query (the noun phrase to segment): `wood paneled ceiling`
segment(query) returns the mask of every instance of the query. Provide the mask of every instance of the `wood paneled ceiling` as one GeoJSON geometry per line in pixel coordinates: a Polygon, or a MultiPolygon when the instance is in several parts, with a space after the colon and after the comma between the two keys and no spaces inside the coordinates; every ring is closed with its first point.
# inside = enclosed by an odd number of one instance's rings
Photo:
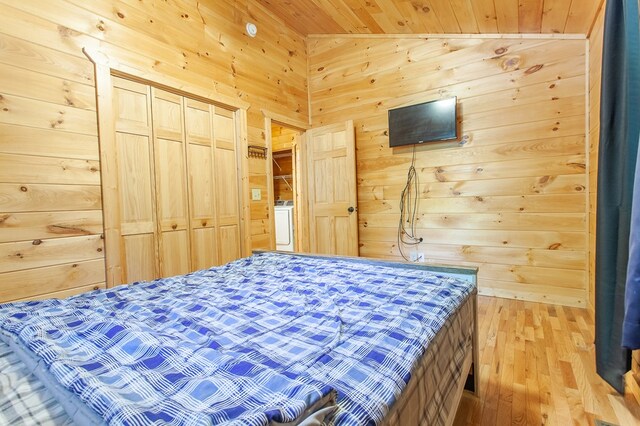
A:
{"type": "Polygon", "coordinates": [[[490,34],[535,33],[588,34],[603,0],[257,0],[302,35],[321,34],[430,34],[438,33],[453,34],[472,34],[481,33],[490,34]]]}

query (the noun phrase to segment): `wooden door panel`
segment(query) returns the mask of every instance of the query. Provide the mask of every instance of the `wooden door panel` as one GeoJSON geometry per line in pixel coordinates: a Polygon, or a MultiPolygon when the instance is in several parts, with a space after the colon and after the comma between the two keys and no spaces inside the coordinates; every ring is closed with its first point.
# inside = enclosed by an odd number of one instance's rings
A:
{"type": "Polygon", "coordinates": [[[355,141],[352,121],[344,123],[313,129],[307,133],[307,152],[309,153],[310,175],[307,181],[313,184],[309,189],[311,251],[326,254],[358,256],[358,231],[355,165],[355,141]]]}
{"type": "Polygon", "coordinates": [[[219,265],[217,245],[218,245],[216,229],[212,227],[208,228],[192,229],[192,243],[193,269],[198,270],[208,268],[219,265]]]}
{"type": "Polygon", "coordinates": [[[212,147],[194,144],[189,144],[188,166],[189,172],[192,227],[199,227],[214,226],[215,213],[213,171],[213,164],[212,147]]]}
{"type": "Polygon", "coordinates": [[[332,247],[333,247],[332,239],[333,230],[331,224],[331,218],[327,216],[316,215],[314,219],[315,219],[315,227],[317,238],[316,237],[315,251],[319,253],[333,253],[332,247]]]}
{"type": "Polygon", "coordinates": [[[142,234],[138,235],[129,235],[123,237],[123,256],[125,260],[124,277],[124,281],[128,283],[145,280],[147,281],[157,278],[156,269],[156,243],[154,234],[142,234]]]}
{"type": "Polygon", "coordinates": [[[333,184],[333,202],[336,203],[338,202],[349,203],[352,189],[348,183],[349,174],[354,172],[347,169],[346,152],[342,156],[333,158],[331,162],[333,167],[331,167],[334,177],[333,184]]]}
{"type": "Polygon", "coordinates": [[[162,277],[175,276],[173,275],[185,274],[191,271],[190,264],[189,236],[187,230],[180,230],[176,231],[168,231],[161,234],[162,241],[161,245],[162,249],[161,256],[161,273],[162,277]]]}
{"type": "Polygon", "coordinates": [[[354,241],[348,238],[343,238],[344,235],[349,235],[350,217],[346,216],[335,216],[334,219],[333,233],[334,240],[333,238],[334,249],[336,253],[352,253],[357,250],[357,247],[353,247],[354,241]]]}
{"type": "Polygon", "coordinates": [[[214,155],[216,151],[214,135],[215,107],[211,105],[185,98],[185,114],[188,170],[189,180],[189,197],[192,257],[191,262],[193,269],[203,269],[219,264],[218,235],[217,204],[220,202],[216,188],[215,170],[214,165],[218,160],[214,155]]]}
{"type": "Polygon", "coordinates": [[[156,231],[155,190],[151,121],[151,99],[149,86],[115,77],[113,78],[114,110],[116,125],[115,146],[118,183],[120,245],[121,249],[120,258],[123,273],[122,278],[123,283],[157,278],[159,272],[156,231]]]}
{"type": "Polygon", "coordinates": [[[160,226],[162,231],[171,230],[185,229],[187,224],[186,181],[186,176],[184,160],[183,143],[178,141],[160,139],[156,139],[156,150],[157,162],[156,166],[158,201],[160,226]]]}
{"type": "Polygon", "coordinates": [[[224,149],[216,149],[216,182],[218,189],[217,193],[218,209],[221,216],[236,216],[238,211],[238,196],[237,192],[229,189],[237,188],[237,174],[235,158],[235,152],[224,149]]]}
{"type": "Polygon", "coordinates": [[[234,139],[233,117],[229,111],[218,109],[217,108],[214,121],[215,147],[215,159],[216,199],[218,216],[218,220],[220,225],[234,224],[239,225],[238,183],[237,164],[234,139]]]}
{"type": "Polygon", "coordinates": [[[156,138],[170,139],[180,141],[184,140],[183,123],[183,108],[182,97],[165,91],[154,89],[153,92],[153,123],[154,133],[156,138]]]}
{"type": "Polygon", "coordinates": [[[154,205],[152,186],[152,176],[150,154],[150,142],[149,137],[126,133],[116,133],[116,142],[118,161],[118,180],[120,199],[120,217],[123,233],[149,232],[149,226],[153,227],[154,217],[153,213],[154,205]],[[145,230],[132,231],[139,227],[145,230]],[[128,227],[133,230],[124,231],[128,227]]]}
{"type": "Polygon", "coordinates": [[[149,90],[148,86],[115,77],[113,77],[113,96],[116,130],[143,135],[150,135],[151,120],[149,108],[149,90]]]}
{"type": "Polygon", "coordinates": [[[220,108],[216,108],[214,119],[215,138],[217,143],[226,143],[225,149],[235,149],[235,130],[234,132],[235,125],[232,112],[220,108]]]}
{"type": "Polygon", "coordinates": [[[330,203],[333,197],[332,196],[333,182],[326,178],[332,175],[331,160],[324,158],[320,159],[314,159],[313,166],[315,178],[314,180],[315,184],[312,190],[315,196],[314,200],[316,204],[330,203]]]}
{"type": "Polygon", "coordinates": [[[219,245],[220,262],[223,264],[239,258],[241,257],[241,243],[240,239],[239,226],[235,225],[229,225],[219,227],[220,237],[220,247],[219,245]]]}
{"type": "Polygon", "coordinates": [[[188,143],[192,143],[211,146],[213,141],[212,126],[211,105],[189,99],[185,99],[186,106],[185,111],[186,134],[188,143]]]}

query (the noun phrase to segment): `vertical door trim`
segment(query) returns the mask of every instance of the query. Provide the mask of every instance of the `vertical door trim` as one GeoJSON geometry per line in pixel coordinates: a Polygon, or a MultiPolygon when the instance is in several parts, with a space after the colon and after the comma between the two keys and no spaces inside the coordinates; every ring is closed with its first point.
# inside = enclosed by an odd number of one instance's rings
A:
{"type": "Polygon", "coordinates": [[[273,125],[271,117],[265,116],[264,120],[265,130],[265,140],[267,151],[266,180],[268,209],[269,225],[269,247],[272,251],[276,249],[275,224],[275,211],[274,207],[275,201],[274,187],[273,156],[272,125],[273,125]]]}
{"type": "Polygon", "coordinates": [[[111,72],[107,59],[100,55],[87,55],[94,65],[95,84],[98,120],[97,118],[100,162],[103,226],[104,230],[103,235],[105,242],[105,256],[106,288],[117,286],[122,283],[121,249],[120,244],[121,237],[120,222],[120,211],[118,187],[118,173],[116,155],[115,122],[113,103],[113,94],[111,72]],[[104,205],[112,206],[105,210],[104,205]]]}
{"type": "Polygon", "coordinates": [[[236,148],[236,153],[238,172],[238,187],[240,191],[238,198],[240,217],[239,225],[241,245],[241,257],[250,255],[251,251],[251,240],[250,223],[251,219],[250,208],[248,146],[247,113],[246,109],[237,109],[234,113],[236,148]]]}

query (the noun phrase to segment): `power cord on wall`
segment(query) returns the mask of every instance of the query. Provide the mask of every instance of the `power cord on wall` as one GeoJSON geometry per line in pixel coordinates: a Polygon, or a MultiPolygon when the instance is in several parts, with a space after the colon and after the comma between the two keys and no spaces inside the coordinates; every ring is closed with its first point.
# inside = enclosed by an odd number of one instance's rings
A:
{"type": "Polygon", "coordinates": [[[414,246],[420,244],[424,238],[416,236],[416,217],[418,208],[419,194],[419,185],[418,176],[415,167],[416,148],[414,144],[413,149],[411,165],[408,171],[406,184],[401,193],[400,204],[400,215],[398,227],[397,239],[399,252],[405,260],[410,261],[403,250],[403,246],[414,246]]]}

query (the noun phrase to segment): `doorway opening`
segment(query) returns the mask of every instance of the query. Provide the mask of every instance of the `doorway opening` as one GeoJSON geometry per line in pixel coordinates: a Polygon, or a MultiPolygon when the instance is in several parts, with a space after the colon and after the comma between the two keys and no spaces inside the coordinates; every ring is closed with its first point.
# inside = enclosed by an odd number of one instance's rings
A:
{"type": "Polygon", "coordinates": [[[302,240],[305,234],[303,229],[302,216],[305,211],[300,189],[304,187],[301,177],[303,169],[300,152],[304,131],[276,122],[270,122],[271,145],[271,160],[273,197],[275,246],[276,250],[296,252],[306,251],[302,240]]]}

